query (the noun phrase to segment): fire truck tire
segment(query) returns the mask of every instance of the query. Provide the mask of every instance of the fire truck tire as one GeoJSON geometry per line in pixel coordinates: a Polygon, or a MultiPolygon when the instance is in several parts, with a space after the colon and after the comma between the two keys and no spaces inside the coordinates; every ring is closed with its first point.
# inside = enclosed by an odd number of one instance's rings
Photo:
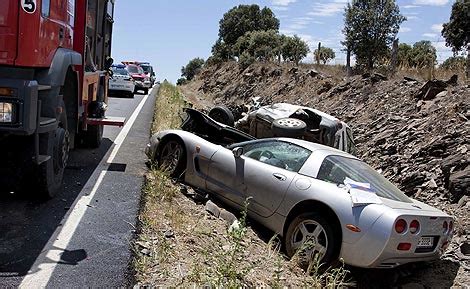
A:
{"type": "Polygon", "coordinates": [[[65,109],[60,118],[60,125],[56,130],[40,135],[40,148],[41,154],[50,156],[51,158],[37,167],[37,181],[39,192],[39,197],[42,199],[49,199],[55,196],[60,190],[62,185],[64,172],[68,158],[69,150],[69,137],[67,129],[67,123],[65,109]]]}
{"type": "Polygon", "coordinates": [[[103,125],[88,125],[87,129],[88,130],[82,133],[84,133],[83,138],[83,144],[85,147],[92,148],[97,148],[101,145],[103,132],[103,125]]]}

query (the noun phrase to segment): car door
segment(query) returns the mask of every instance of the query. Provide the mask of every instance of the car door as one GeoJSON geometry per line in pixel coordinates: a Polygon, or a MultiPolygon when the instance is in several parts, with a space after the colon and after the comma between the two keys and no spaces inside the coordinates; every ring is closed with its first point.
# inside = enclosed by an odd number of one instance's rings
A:
{"type": "Polygon", "coordinates": [[[229,157],[226,151],[219,154],[219,152],[214,155],[211,160],[210,176],[212,181],[207,183],[215,184],[215,180],[222,181],[224,186],[217,185],[219,192],[227,198],[241,206],[242,206],[249,197],[249,210],[263,217],[267,217],[273,214],[279,206],[284,198],[288,188],[296,175],[311,152],[305,149],[290,143],[276,140],[261,140],[243,145],[243,155],[237,158],[231,152],[229,157]]]}

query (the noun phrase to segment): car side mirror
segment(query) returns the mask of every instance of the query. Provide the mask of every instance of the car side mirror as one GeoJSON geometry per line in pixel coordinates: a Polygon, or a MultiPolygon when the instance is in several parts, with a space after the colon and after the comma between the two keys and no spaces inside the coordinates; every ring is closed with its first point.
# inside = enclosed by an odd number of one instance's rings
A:
{"type": "Polygon", "coordinates": [[[234,156],[236,157],[234,158],[239,158],[243,155],[244,151],[242,147],[235,147],[232,151],[234,156]]]}

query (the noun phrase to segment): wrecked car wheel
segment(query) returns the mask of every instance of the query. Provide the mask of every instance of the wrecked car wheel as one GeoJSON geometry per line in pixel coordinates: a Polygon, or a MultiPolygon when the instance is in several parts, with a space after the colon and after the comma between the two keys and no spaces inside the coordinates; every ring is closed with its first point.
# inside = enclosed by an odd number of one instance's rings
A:
{"type": "Polygon", "coordinates": [[[281,118],[273,121],[271,128],[274,136],[279,137],[300,137],[304,135],[306,127],[307,126],[305,122],[301,120],[293,118],[281,118]]]}
{"type": "Polygon", "coordinates": [[[217,106],[213,108],[212,108],[209,113],[208,115],[213,119],[218,122],[229,126],[234,126],[234,117],[232,113],[227,107],[223,106],[217,106]]]}
{"type": "Polygon", "coordinates": [[[184,145],[180,141],[175,139],[171,139],[164,143],[158,156],[157,165],[160,170],[165,171],[172,177],[177,178],[181,178],[184,172],[186,159],[184,145]]]}
{"type": "Polygon", "coordinates": [[[335,246],[334,233],[333,229],[325,219],[317,214],[309,213],[305,213],[296,217],[290,224],[286,233],[285,240],[285,244],[286,252],[289,257],[297,256],[300,264],[303,267],[307,267],[313,262],[317,262],[328,265],[332,262],[335,255],[335,246]]]}

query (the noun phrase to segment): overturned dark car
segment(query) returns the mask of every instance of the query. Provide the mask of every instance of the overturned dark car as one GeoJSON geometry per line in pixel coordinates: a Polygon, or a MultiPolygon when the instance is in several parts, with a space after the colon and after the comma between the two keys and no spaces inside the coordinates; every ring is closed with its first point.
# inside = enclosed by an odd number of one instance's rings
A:
{"type": "Polygon", "coordinates": [[[186,115],[181,128],[200,136],[214,143],[223,145],[227,145],[238,142],[253,140],[257,138],[286,137],[302,139],[336,148],[352,154],[356,154],[356,148],[354,142],[351,128],[345,123],[330,115],[314,109],[285,103],[271,104],[273,105],[264,106],[247,114],[241,119],[234,123],[233,116],[227,108],[221,107],[217,107],[211,110],[208,115],[194,109],[189,108],[185,109],[186,115]]]}

